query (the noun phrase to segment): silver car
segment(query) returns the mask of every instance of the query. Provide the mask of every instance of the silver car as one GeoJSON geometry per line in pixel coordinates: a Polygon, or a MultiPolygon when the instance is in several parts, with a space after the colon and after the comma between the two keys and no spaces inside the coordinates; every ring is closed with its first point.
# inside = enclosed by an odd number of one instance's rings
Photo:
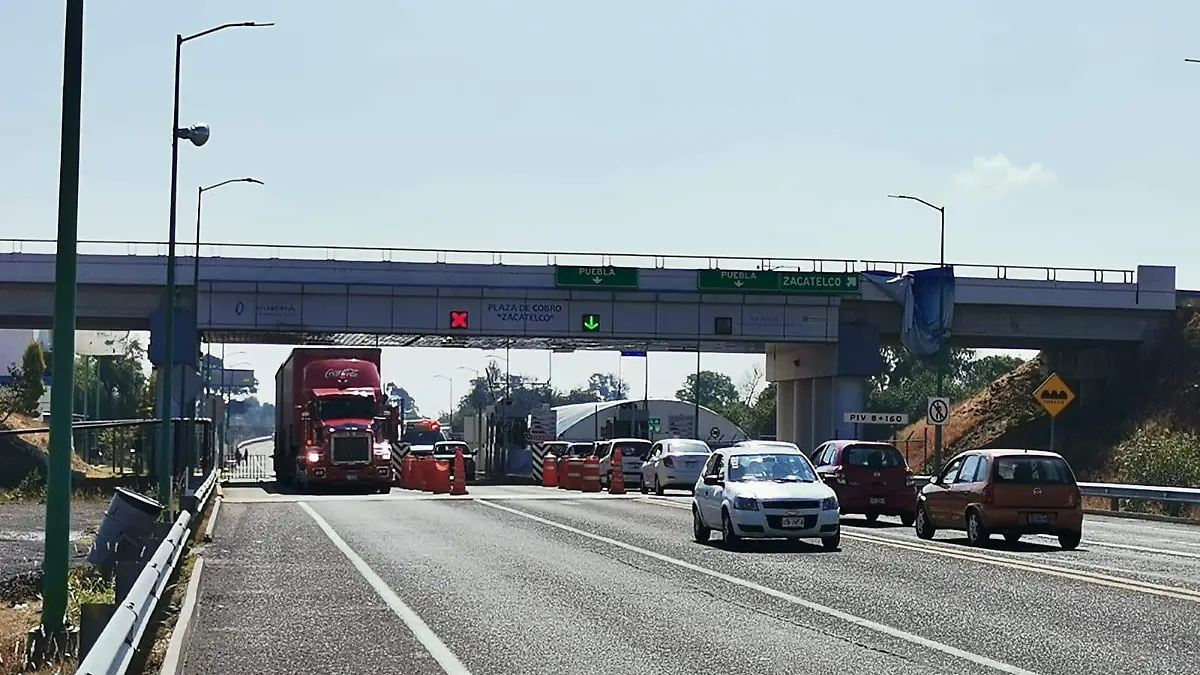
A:
{"type": "Polygon", "coordinates": [[[712,449],[703,441],[690,439],[674,438],[658,441],[652,446],[641,468],[642,479],[640,490],[644,495],[652,486],[656,494],[662,495],[665,489],[674,488],[693,490],[700,477],[712,449]]]}

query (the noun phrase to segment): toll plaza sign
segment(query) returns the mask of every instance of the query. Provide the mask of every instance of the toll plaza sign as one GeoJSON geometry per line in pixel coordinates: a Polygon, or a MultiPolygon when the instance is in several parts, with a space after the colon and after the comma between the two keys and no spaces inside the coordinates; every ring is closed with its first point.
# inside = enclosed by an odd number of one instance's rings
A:
{"type": "Polygon", "coordinates": [[[860,293],[858,273],[793,272],[766,270],[730,270],[708,269],[697,271],[697,288],[701,291],[774,293],[810,295],[847,295],[860,293]]]}

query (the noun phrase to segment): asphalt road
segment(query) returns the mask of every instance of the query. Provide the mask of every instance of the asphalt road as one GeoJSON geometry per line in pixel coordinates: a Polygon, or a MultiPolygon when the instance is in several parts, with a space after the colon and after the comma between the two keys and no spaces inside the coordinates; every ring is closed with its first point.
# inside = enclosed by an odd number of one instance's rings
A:
{"type": "Polygon", "coordinates": [[[687,498],[584,496],[539,487],[478,487],[466,498],[438,498],[399,491],[391,495],[295,497],[248,489],[227,490],[213,542],[206,550],[200,598],[184,661],[186,673],[605,673],[905,673],[1175,674],[1200,672],[1200,528],[1090,517],[1080,549],[1064,553],[1048,538],[1034,537],[1013,547],[999,540],[988,549],[968,549],[953,532],[923,543],[907,528],[846,518],[841,552],[774,542],[751,543],[738,552],[692,542],[687,498]]]}
{"type": "MultiPolygon", "coordinates": [[[[43,503],[0,503],[0,582],[17,575],[40,567],[44,553],[45,507],[43,503]]],[[[107,502],[97,500],[72,503],[71,530],[70,534],[72,542],[78,542],[85,535],[95,533],[107,507],[107,502]]],[[[76,558],[82,558],[88,552],[77,546],[76,558]]]]}

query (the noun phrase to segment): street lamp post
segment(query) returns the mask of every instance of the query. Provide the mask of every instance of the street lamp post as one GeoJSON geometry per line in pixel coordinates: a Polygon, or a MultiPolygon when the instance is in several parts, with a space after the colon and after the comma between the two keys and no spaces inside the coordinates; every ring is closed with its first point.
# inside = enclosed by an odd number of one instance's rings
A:
{"type": "Polygon", "coordinates": [[[187,36],[177,34],[175,56],[169,224],[164,335],[163,365],[161,389],[161,410],[162,428],[160,432],[158,495],[159,500],[170,508],[173,484],[173,427],[171,411],[171,384],[174,355],[176,260],[178,161],[179,141],[184,138],[200,148],[208,141],[210,133],[208,126],[198,124],[188,128],[179,128],[181,55],[183,44],[228,28],[273,26],[273,23],[242,22],[224,24],[187,36]]]}
{"type": "MultiPolygon", "coordinates": [[[[249,177],[226,180],[209,186],[198,186],[197,199],[195,233],[195,251],[193,265],[193,307],[198,315],[199,305],[199,274],[201,239],[201,225],[202,199],[205,192],[233,183],[248,183],[263,185],[262,181],[249,177]]],[[[207,362],[204,369],[204,397],[207,398],[209,391],[209,370],[207,362]]],[[[194,422],[197,412],[197,405],[188,405],[189,416],[194,422]]],[[[180,398],[181,404],[185,399],[185,382],[180,381],[180,398]]]]}
{"type": "MultiPolygon", "coordinates": [[[[939,398],[944,396],[944,384],[946,364],[944,341],[945,341],[945,262],[945,208],[933,204],[918,197],[906,195],[888,195],[889,198],[909,200],[918,202],[939,212],[940,220],[939,253],[939,284],[937,352],[935,356],[936,362],[936,394],[939,398]]],[[[935,425],[934,467],[940,472],[943,452],[943,425],[935,425]]]]}
{"type": "Polygon", "coordinates": [[[434,379],[441,379],[446,381],[449,386],[449,398],[450,404],[448,408],[448,413],[452,421],[454,410],[454,384],[453,379],[448,376],[440,374],[433,375],[434,379]]]}
{"type": "Polygon", "coordinates": [[[42,628],[46,637],[56,641],[62,632],[67,610],[70,551],[70,498],[74,377],[78,227],[78,207],[84,13],[84,0],[67,0],[65,12],[64,49],[60,145],[60,166],[55,274],[50,435],[45,506],[46,511],[44,543],[42,628]]]}

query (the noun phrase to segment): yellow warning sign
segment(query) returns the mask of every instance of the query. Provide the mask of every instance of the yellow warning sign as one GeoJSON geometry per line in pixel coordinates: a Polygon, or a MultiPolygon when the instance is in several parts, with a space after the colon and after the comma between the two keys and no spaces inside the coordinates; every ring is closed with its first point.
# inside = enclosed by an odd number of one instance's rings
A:
{"type": "Polygon", "coordinates": [[[1052,417],[1057,417],[1077,396],[1057,374],[1052,374],[1034,391],[1034,396],[1038,401],[1052,417]]]}

